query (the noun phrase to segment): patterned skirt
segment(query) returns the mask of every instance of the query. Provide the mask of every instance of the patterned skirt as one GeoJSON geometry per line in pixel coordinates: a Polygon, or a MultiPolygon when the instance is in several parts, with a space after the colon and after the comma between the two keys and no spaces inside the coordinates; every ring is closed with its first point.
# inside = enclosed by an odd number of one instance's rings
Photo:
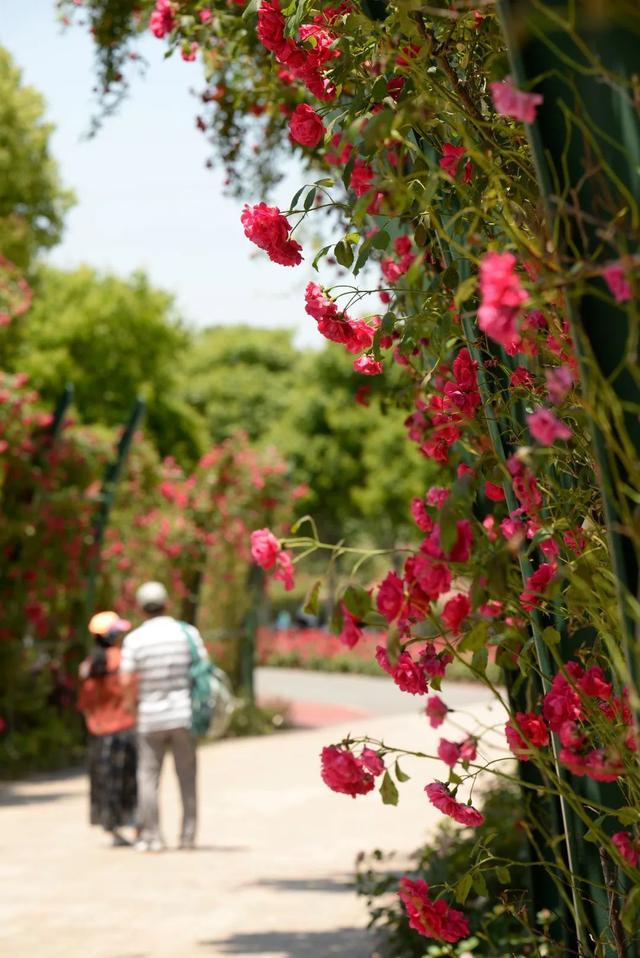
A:
{"type": "Polygon", "coordinates": [[[124,825],[134,824],[137,802],[136,771],[137,759],[135,730],[126,730],[102,736],[90,736],[88,753],[90,784],[90,821],[92,825],[100,825],[109,832],[124,825]]]}

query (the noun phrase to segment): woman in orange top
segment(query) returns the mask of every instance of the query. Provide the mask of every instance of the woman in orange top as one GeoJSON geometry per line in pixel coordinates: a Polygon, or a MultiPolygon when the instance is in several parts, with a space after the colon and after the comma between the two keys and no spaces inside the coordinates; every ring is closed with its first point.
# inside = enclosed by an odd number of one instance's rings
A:
{"type": "Polygon", "coordinates": [[[95,646],[90,656],[81,663],[79,674],[81,682],[77,707],[83,713],[89,733],[90,817],[91,824],[100,825],[112,835],[114,845],[130,844],[119,831],[122,826],[134,823],[137,799],[136,788],[136,763],[135,716],[126,706],[119,675],[120,647],[123,636],[130,628],[130,623],[122,619],[114,612],[102,612],[93,616],[89,624],[89,630],[95,638],[95,646]]]}

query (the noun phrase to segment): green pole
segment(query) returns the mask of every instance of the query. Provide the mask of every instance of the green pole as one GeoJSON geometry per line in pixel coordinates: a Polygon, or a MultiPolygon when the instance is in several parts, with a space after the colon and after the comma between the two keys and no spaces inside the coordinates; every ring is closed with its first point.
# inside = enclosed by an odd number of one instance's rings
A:
{"type": "Polygon", "coordinates": [[[86,637],[86,626],[94,610],[101,550],[117,488],[134,436],[141,423],[144,414],[145,404],[143,399],[137,398],[116,447],[114,458],[108,463],[105,470],[91,536],[91,552],[87,574],[85,603],[80,633],[83,637],[83,642],[86,637]]]}

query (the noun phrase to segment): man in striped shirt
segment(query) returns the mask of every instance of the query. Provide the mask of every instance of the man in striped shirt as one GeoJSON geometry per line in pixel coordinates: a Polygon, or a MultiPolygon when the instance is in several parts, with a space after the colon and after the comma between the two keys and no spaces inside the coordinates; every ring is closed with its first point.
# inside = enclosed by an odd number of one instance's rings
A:
{"type": "Polygon", "coordinates": [[[161,851],[164,847],[159,820],[158,795],[161,770],[167,748],[172,751],[182,799],[183,819],[180,841],[180,848],[194,848],[197,815],[196,796],[196,754],[194,738],[191,733],[190,654],[189,644],[185,629],[189,630],[203,659],[208,658],[200,634],[193,626],[183,624],[167,614],[168,595],[164,586],[157,582],[146,582],[137,590],[136,601],[145,618],[142,625],[127,635],[122,646],[120,670],[123,686],[133,688],[133,676],[137,677],[138,786],[140,839],[136,846],[139,851],[161,851]]]}

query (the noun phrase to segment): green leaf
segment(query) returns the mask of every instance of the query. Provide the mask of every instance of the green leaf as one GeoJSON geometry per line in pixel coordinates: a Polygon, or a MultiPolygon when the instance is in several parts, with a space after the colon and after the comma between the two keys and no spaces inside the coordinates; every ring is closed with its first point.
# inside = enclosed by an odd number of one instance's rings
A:
{"type": "Polygon", "coordinates": [[[637,929],[637,923],[636,916],[640,908],[640,886],[636,885],[627,896],[623,907],[620,914],[622,925],[629,934],[633,934],[637,929]]]}
{"type": "Polygon", "coordinates": [[[304,200],[303,206],[306,212],[310,210],[314,203],[317,191],[315,187],[311,187],[308,192],[304,200]]]}
{"type": "Polygon", "coordinates": [[[318,579],[312,586],[307,595],[303,608],[304,613],[315,616],[318,612],[319,602],[319,595],[322,583],[322,580],[318,579]]]}
{"type": "Polygon", "coordinates": [[[616,811],[616,816],[620,822],[622,824],[626,826],[632,825],[640,821],[640,810],[629,806],[624,806],[616,811]]]}
{"type": "Polygon", "coordinates": [[[488,888],[483,874],[478,870],[473,877],[473,887],[477,894],[488,898],[488,888]]]}
{"type": "Polygon", "coordinates": [[[356,157],[354,152],[345,166],[342,174],[342,178],[345,188],[349,189],[350,182],[351,176],[355,162],[356,157]]]}
{"type": "Polygon", "coordinates": [[[359,251],[354,268],[353,269],[354,276],[358,274],[358,273],[366,263],[371,252],[372,243],[370,238],[367,238],[362,244],[359,251]]]}
{"type": "Polygon", "coordinates": [[[560,643],[561,639],[560,633],[555,629],[551,627],[546,627],[542,633],[542,638],[547,646],[552,647],[560,643]]]}
{"type": "Polygon", "coordinates": [[[473,880],[471,872],[466,872],[456,885],[454,891],[455,900],[460,904],[464,904],[472,888],[473,880]]]}
{"type": "Polygon", "coordinates": [[[376,232],[372,238],[372,246],[377,250],[385,250],[389,245],[391,238],[387,230],[382,229],[376,232]]]}
{"type": "Polygon", "coordinates": [[[410,780],[410,776],[403,772],[400,767],[398,761],[396,761],[394,766],[395,770],[395,774],[398,781],[402,783],[410,780]]]}
{"type": "Polygon", "coordinates": [[[472,629],[464,636],[458,646],[460,651],[476,651],[484,648],[488,638],[488,623],[485,621],[480,621],[474,625],[472,629]]]}
{"type": "Polygon", "coordinates": [[[333,178],[327,177],[315,181],[315,185],[317,186],[330,188],[335,185],[333,178]]]}
{"type": "Polygon", "coordinates": [[[343,628],[344,622],[344,618],[340,602],[336,602],[333,607],[329,624],[331,632],[339,635],[343,628]]]}
{"type": "Polygon", "coordinates": [[[297,191],[291,201],[290,209],[295,209],[299,201],[302,194],[306,188],[306,186],[303,186],[297,191]]]}
{"type": "Polygon", "coordinates": [[[349,586],[343,595],[342,600],[349,612],[359,620],[362,620],[372,608],[372,600],[370,595],[364,588],[356,586],[349,586]]]}
{"type": "Polygon", "coordinates": [[[313,268],[317,270],[319,261],[328,253],[331,248],[330,246],[326,246],[321,248],[314,258],[312,264],[313,268]]]}
{"type": "Polygon", "coordinates": [[[397,787],[388,772],[386,770],[380,787],[380,793],[384,804],[389,805],[397,805],[398,803],[399,795],[397,787]]]}
{"type": "Polygon", "coordinates": [[[471,298],[475,291],[477,284],[477,279],[476,275],[472,275],[461,282],[456,289],[454,296],[454,302],[457,308],[458,308],[469,299],[471,298]]]}
{"type": "Polygon", "coordinates": [[[242,14],[242,19],[245,20],[249,19],[251,16],[256,15],[261,0],[250,0],[250,1],[245,8],[242,14]]]}
{"type": "Polygon", "coordinates": [[[474,651],[472,657],[472,667],[481,673],[485,673],[488,663],[488,651],[486,647],[483,647],[474,651]]]}
{"type": "Polygon", "coordinates": [[[346,268],[350,267],[353,261],[354,255],[352,247],[343,240],[342,240],[336,244],[334,248],[334,254],[337,261],[340,265],[346,268]]]}
{"type": "Polygon", "coordinates": [[[496,876],[499,882],[503,885],[508,885],[511,880],[511,876],[509,868],[505,866],[500,866],[495,869],[496,876]]]}

